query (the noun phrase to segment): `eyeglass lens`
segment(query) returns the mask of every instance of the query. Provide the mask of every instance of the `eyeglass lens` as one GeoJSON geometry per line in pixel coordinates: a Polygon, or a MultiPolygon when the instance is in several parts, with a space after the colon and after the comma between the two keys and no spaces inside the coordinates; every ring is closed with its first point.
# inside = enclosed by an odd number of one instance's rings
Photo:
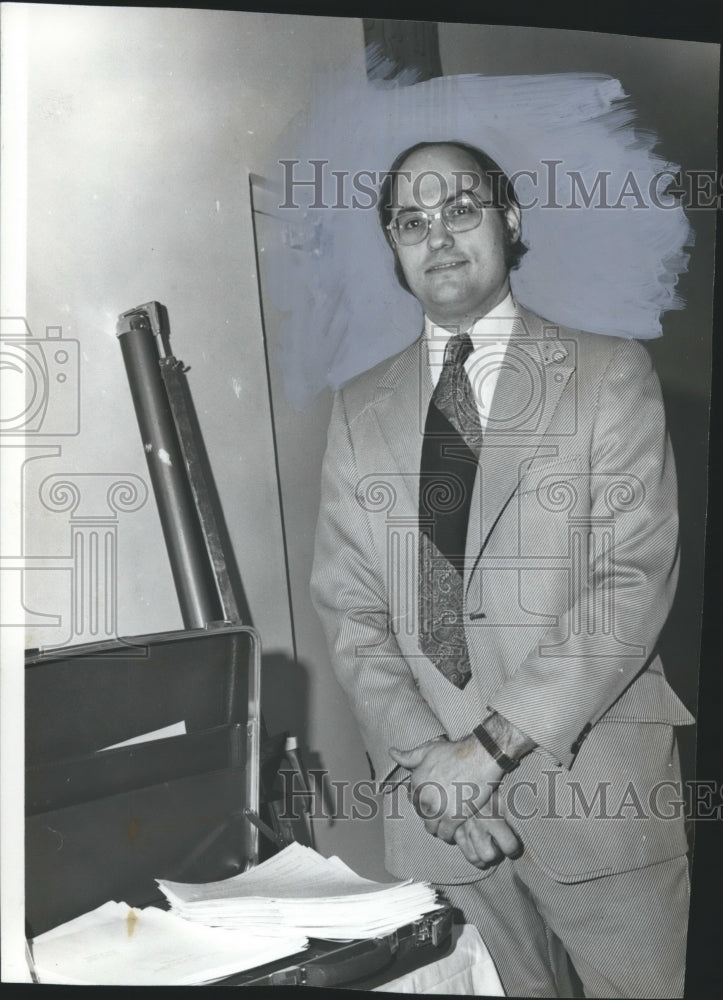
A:
{"type": "Polygon", "coordinates": [[[444,205],[438,213],[428,213],[423,210],[407,210],[400,213],[392,222],[392,230],[398,242],[404,245],[412,245],[422,242],[428,234],[432,219],[440,217],[445,228],[452,233],[468,231],[479,226],[483,216],[483,208],[468,194],[463,194],[444,205]]]}

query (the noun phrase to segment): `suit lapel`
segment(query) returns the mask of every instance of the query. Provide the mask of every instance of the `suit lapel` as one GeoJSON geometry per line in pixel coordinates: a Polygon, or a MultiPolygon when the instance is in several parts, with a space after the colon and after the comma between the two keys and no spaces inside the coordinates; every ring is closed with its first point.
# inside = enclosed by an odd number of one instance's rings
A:
{"type": "Polygon", "coordinates": [[[545,443],[547,429],[574,368],[574,360],[559,338],[559,328],[518,307],[520,315],[514,326],[495,389],[480,459],[480,468],[471,505],[466,552],[467,585],[492,530],[516,489],[526,468],[545,443]]]}
{"type": "Polygon", "coordinates": [[[400,491],[415,513],[418,507],[418,484],[424,424],[433,388],[427,360],[424,339],[420,338],[399,356],[379,381],[377,403],[374,410],[384,441],[392,459],[389,469],[384,470],[384,462],[380,463],[380,473],[395,471],[399,473],[400,491]]]}

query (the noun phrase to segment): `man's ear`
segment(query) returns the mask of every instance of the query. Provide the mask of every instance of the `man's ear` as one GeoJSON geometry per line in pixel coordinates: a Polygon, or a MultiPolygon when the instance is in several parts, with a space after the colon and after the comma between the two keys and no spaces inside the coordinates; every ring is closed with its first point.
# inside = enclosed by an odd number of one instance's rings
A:
{"type": "Polygon", "coordinates": [[[515,243],[519,240],[521,233],[521,215],[519,207],[513,204],[509,204],[506,208],[504,213],[506,226],[512,242],[515,243]]]}

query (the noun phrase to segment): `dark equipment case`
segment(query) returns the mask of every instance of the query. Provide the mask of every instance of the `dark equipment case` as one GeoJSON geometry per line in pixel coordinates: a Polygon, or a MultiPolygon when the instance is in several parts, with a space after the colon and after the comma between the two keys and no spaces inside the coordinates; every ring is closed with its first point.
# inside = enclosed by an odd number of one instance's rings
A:
{"type": "MultiPolygon", "coordinates": [[[[231,877],[255,862],[259,854],[259,830],[253,820],[264,816],[264,786],[259,781],[259,644],[254,631],[246,626],[223,625],[205,630],[180,631],[43,652],[29,651],[26,660],[26,922],[28,939],[114,898],[134,906],[167,905],[154,879],[202,882],[231,877]],[[105,750],[131,736],[151,732],[183,720],[187,733],[105,750]]],[[[231,976],[220,984],[338,986],[396,977],[442,955],[451,938],[451,908],[446,908],[374,941],[334,942],[311,940],[309,949],[299,955],[231,976]]]]}
{"type": "Polygon", "coordinates": [[[154,878],[167,877],[182,881],[206,881],[228,877],[255,863],[258,855],[258,829],[244,811],[259,812],[259,704],[258,694],[260,651],[256,634],[245,626],[224,626],[73,647],[26,656],[26,924],[33,937],[112,899],[143,907],[162,898],[154,878]],[[111,749],[103,748],[183,721],[187,733],[111,749]]]}
{"type": "MultiPolygon", "coordinates": [[[[209,485],[182,364],[170,354],[168,322],[164,307],[154,301],[119,316],[119,334],[135,406],[148,461],[185,630],[26,653],[25,686],[26,819],[25,828],[26,933],[28,940],[113,898],[133,906],[166,905],[155,878],[201,883],[226,878],[250,867],[289,840],[280,837],[271,779],[283,755],[283,742],[266,734],[260,709],[261,641],[253,626],[242,623],[226,562],[218,512],[209,485]],[[184,721],[185,733],[119,746],[131,739],[184,721]],[[156,457],[162,448],[178,457],[172,477],[156,457]]],[[[365,990],[443,956],[451,944],[452,909],[448,906],[374,941],[334,942],[315,940],[300,955],[228,977],[220,985],[352,986],[365,990]]]]}

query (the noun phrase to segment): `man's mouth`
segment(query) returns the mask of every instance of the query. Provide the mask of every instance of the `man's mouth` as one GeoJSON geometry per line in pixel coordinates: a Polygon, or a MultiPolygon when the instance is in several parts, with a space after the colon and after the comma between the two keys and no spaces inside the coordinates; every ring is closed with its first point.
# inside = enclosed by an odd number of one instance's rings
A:
{"type": "Polygon", "coordinates": [[[448,271],[456,269],[467,264],[466,259],[459,259],[455,260],[438,262],[428,268],[427,269],[427,273],[434,273],[448,271]]]}

